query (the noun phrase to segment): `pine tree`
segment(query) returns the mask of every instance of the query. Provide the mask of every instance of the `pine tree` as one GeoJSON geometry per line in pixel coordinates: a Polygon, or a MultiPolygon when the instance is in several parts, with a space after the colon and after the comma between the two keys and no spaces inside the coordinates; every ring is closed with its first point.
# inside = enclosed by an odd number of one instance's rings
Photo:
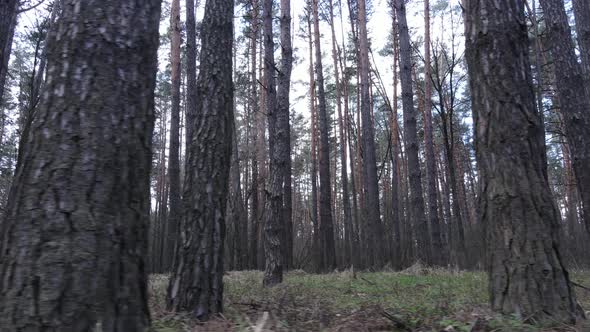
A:
{"type": "Polygon", "coordinates": [[[179,311],[185,310],[194,313],[195,319],[204,320],[223,311],[223,265],[225,229],[225,219],[229,179],[229,168],[231,161],[233,106],[232,58],[233,50],[233,0],[207,0],[206,4],[201,33],[202,44],[200,60],[200,69],[197,81],[196,103],[195,114],[190,114],[192,137],[192,141],[187,152],[187,169],[183,201],[186,209],[182,219],[181,236],[168,289],[167,299],[169,308],[179,311]]]}
{"type": "Polygon", "coordinates": [[[475,126],[477,159],[480,167],[482,183],[480,215],[486,228],[487,263],[490,286],[491,309],[529,321],[573,323],[584,314],[578,310],[568,273],[560,255],[558,241],[559,218],[545,174],[546,165],[542,154],[544,135],[536,108],[529,56],[529,47],[524,15],[524,1],[503,0],[493,3],[486,0],[467,0],[465,4],[466,55],[470,79],[475,126]],[[489,68],[495,68],[493,75],[488,72],[489,68]]]}
{"type": "Polygon", "coordinates": [[[157,66],[158,26],[160,14],[160,1],[103,1],[89,0],[65,7],[47,42],[47,89],[35,111],[36,117],[26,143],[22,165],[15,177],[6,215],[1,227],[2,235],[0,265],[1,286],[0,325],[6,331],[88,331],[98,329],[105,331],[142,331],[148,328],[146,256],[150,198],[149,176],[151,167],[151,148],[154,112],[154,91],[157,66]]]}

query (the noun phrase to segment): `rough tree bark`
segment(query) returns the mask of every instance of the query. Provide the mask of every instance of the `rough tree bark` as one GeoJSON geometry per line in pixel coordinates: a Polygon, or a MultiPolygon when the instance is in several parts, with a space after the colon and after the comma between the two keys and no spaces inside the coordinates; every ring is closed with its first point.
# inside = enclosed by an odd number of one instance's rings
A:
{"type": "Polygon", "coordinates": [[[330,130],[326,104],[321,48],[320,32],[319,25],[318,0],[313,0],[312,9],[313,15],[315,53],[315,66],[316,82],[318,102],[318,117],[320,137],[319,162],[320,194],[320,221],[319,225],[320,229],[320,247],[321,263],[320,270],[328,271],[333,270],[336,266],[336,258],[333,222],[331,207],[330,162],[329,131],[330,130]]]}
{"type": "Polygon", "coordinates": [[[19,4],[19,0],[5,0],[0,2],[0,105],[2,105],[4,88],[8,71],[8,63],[12,47],[12,43],[17,21],[17,9],[19,4]]]}
{"type": "MultiPolygon", "coordinates": [[[[263,0],[263,25],[264,53],[265,97],[266,113],[268,117],[269,149],[269,181],[266,192],[264,222],[264,242],[265,270],[263,282],[264,286],[273,286],[282,282],[283,272],[283,242],[281,238],[283,230],[283,188],[285,163],[284,158],[288,151],[285,145],[286,131],[279,127],[279,121],[284,121],[283,115],[277,112],[277,95],[275,83],[275,71],[273,29],[273,0],[263,0]]],[[[287,124],[288,122],[288,108],[287,110],[287,124]]]]}
{"type": "Polygon", "coordinates": [[[283,173],[283,207],[284,223],[283,260],[284,268],[287,269],[292,265],[293,247],[292,197],[292,185],[291,146],[290,113],[290,105],[289,96],[291,84],[291,76],[293,60],[293,51],[291,43],[291,11],[290,0],[281,0],[280,15],[280,33],[281,59],[281,66],[278,75],[277,100],[277,126],[282,145],[280,151],[282,155],[280,157],[282,163],[285,163],[283,173]]]}
{"type": "Polygon", "coordinates": [[[466,56],[469,70],[475,126],[477,157],[481,174],[480,218],[486,229],[487,264],[491,305],[493,309],[502,313],[515,315],[519,318],[539,321],[573,323],[583,314],[578,310],[568,274],[562,262],[558,244],[559,215],[551,195],[549,184],[544,175],[543,145],[544,135],[536,108],[529,56],[529,46],[523,0],[501,0],[493,3],[486,0],[465,0],[465,14],[466,56]]]}
{"type": "Polygon", "coordinates": [[[540,0],[544,13],[548,49],[553,57],[556,90],[566,130],[566,134],[572,154],[572,161],[577,182],[582,201],[584,218],[587,230],[590,234],[590,111],[590,88],[585,87],[583,70],[577,59],[563,0],[540,0]]]}
{"type": "Polygon", "coordinates": [[[363,176],[366,193],[367,225],[366,231],[367,261],[368,266],[373,267],[381,267],[386,256],[384,232],[380,214],[379,192],[375,148],[375,135],[373,122],[372,118],[370,85],[369,58],[368,54],[369,50],[367,31],[367,17],[365,0],[359,0],[358,4],[359,58],[359,68],[361,92],[362,134],[363,160],[363,176]]]}
{"type": "Polygon", "coordinates": [[[169,140],[169,157],[168,161],[169,191],[169,213],[167,221],[165,248],[165,258],[164,267],[167,272],[172,268],[176,243],[178,236],[178,227],[181,214],[180,175],[180,137],[179,133],[180,121],[180,89],[181,71],[180,64],[181,58],[180,54],[181,50],[180,0],[172,0],[170,16],[171,52],[170,51],[171,69],[171,108],[169,140]]]}
{"type": "Polygon", "coordinates": [[[420,164],[418,155],[419,145],[417,137],[416,112],[413,101],[411,46],[406,16],[406,6],[404,0],[395,0],[396,13],[398,22],[399,43],[400,51],[400,78],[402,90],[405,147],[408,161],[409,184],[411,203],[411,214],[414,220],[416,227],[416,239],[418,243],[418,258],[425,262],[429,262],[430,252],[430,240],[424,207],[425,208],[423,195],[420,164]]]}
{"type": "Polygon", "coordinates": [[[208,0],[206,4],[201,33],[202,44],[200,60],[200,69],[197,81],[197,104],[192,119],[192,142],[187,152],[188,166],[185,178],[183,201],[186,209],[181,220],[181,235],[168,290],[167,302],[170,309],[191,312],[194,317],[200,320],[206,320],[212,315],[223,312],[223,256],[225,229],[225,218],[231,157],[233,109],[232,55],[233,51],[233,0],[208,0]]]}
{"type": "Polygon", "coordinates": [[[157,64],[158,32],[161,1],[104,1],[88,0],[67,7],[48,40],[48,68],[47,85],[29,136],[22,166],[15,178],[1,231],[0,278],[0,326],[6,331],[142,331],[148,328],[146,256],[150,201],[151,144],[154,118],[154,93],[157,64]]]}

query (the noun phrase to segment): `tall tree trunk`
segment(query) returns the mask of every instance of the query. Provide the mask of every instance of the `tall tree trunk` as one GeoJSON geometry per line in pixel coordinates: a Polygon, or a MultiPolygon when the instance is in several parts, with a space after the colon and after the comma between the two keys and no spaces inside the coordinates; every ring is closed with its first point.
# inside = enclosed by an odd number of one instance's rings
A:
{"type": "Polygon", "coordinates": [[[446,169],[448,173],[447,186],[450,186],[452,216],[448,233],[449,237],[449,250],[450,262],[454,265],[461,267],[466,267],[466,253],[463,221],[467,218],[462,214],[459,202],[460,202],[457,181],[457,172],[455,159],[454,128],[454,124],[452,118],[453,113],[451,109],[447,112],[442,90],[439,90],[439,106],[442,125],[443,141],[445,152],[446,169]]]}
{"type": "Polygon", "coordinates": [[[585,87],[583,70],[577,60],[563,0],[541,0],[540,3],[543,8],[549,49],[552,55],[554,65],[556,90],[564,120],[566,134],[572,154],[572,161],[577,182],[582,201],[584,218],[587,230],[590,234],[590,111],[590,88],[585,87]]]}
{"type": "Polygon", "coordinates": [[[386,251],[384,247],[385,242],[382,221],[381,223],[375,148],[375,136],[373,122],[371,112],[371,96],[369,88],[370,83],[369,60],[368,54],[369,50],[367,31],[365,0],[358,0],[359,10],[358,21],[359,39],[359,68],[361,92],[362,133],[363,151],[363,174],[366,193],[367,226],[366,233],[368,266],[373,267],[378,267],[382,266],[386,251]]]}
{"type": "Polygon", "coordinates": [[[181,33],[180,10],[180,0],[172,0],[170,16],[171,36],[171,95],[172,99],[169,137],[170,145],[168,165],[168,173],[170,186],[169,199],[169,214],[167,222],[165,257],[164,267],[167,272],[172,268],[175,248],[178,236],[178,229],[181,212],[180,177],[180,137],[179,133],[180,121],[180,86],[181,74],[180,63],[181,33]]]}
{"type": "Polygon", "coordinates": [[[186,209],[182,219],[181,236],[168,289],[167,303],[170,309],[192,312],[195,318],[206,321],[210,315],[221,313],[223,309],[223,255],[225,231],[225,218],[232,144],[233,98],[232,63],[233,44],[233,0],[207,0],[201,33],[202,39],[202,50],[200,58],[200,69],[197,81],[197,95],[196,113],[191,115],[192,123],[193,140],[187,152],[188,166],[185,181],[184,197],[186,209]]]}
{"type": "Polygon", "coordinates": [[[309,79],[311,118],[311,185],[312,189],[311,198],[311,217],[313,226],[312,247],[312,253],[313,269],[321,269],[320,236],[319,226],[318,205],[317,182],[317,109],[316,104],[315,81],[314,69],[313,50],[312,9],[311,0],[309,0],[308,5],[307,25],[308,29],[309,65],[309,79]]]}
{"type": "MultiPolygon", "coordinates": [[[[539,25],[537,21],[536,8],[536,4],[535,0],[533,0],[532,3],[533,10],[531,11],[527,1],[525,4],[528,11],[529,16],[533,25],[534,35],[534,47],[533,45],[536,74],[536,94],[537,110],[541,118],[541,123],[543,127],[543,132],[545,132],[545,121],[543,99],[543,66],[541,61],[542,56],[541,45],[540,38],[541,40],[541,35],[539,31],[539,25]]],[[[547,154],[546,143],[544,149],[544,158],[546,164],[547,162],[547,154]]],[[[544,176],[548,177],[547,172],[544,176]]]]}
{"type": "Polygon", "coordinates": [[[395,16],[395,8],[392,8],[393,36],[394,49],[393,74],[393,101],[390,120],[391,140],[392,149],[391,153],[392,169],[391,177],[392,179],[392,203],[393,221],[392,219],[393,231],[392,238],[395,242],[392,248],[391,258],[393,262],[393,266],[397,269],[401,268],[401,239],[400,216],[399,184],[400,162],[399,158],[400,152],[398,113],[398,74],[399,52],[398,44],[397,23],[395,16]]]}
{"type": "MultiPolygon", "coordinates": [[[[345,142],[343,144],[343,148],[348,147],[348,156],[354,156],[351,141],[352,131],[350,122],[349,99],[349,91],[350,75],[348,75],[346,71],[347,65],[346,60],[345,39],[341,0],[338,0],[338,6],[341,14],[340,16],[341,36],[342,40],[341,42],[343,49],[339,57],[340,70],[342,74],[341,88],[344,107],[343,113],[344,122],[343,122],[345,142]]],[[[359,237],[358,229],[359,219],[359,215],[357,197],[357,193],[355,183],[355,173],[354,162],[351,157],[350,168],[351,168],[350,177],[350,193],[352,197],[351,226],[351,248],[350,263],[354,266],[360,266],[359,237]]]]}
{"type": "Polygon", "coordinates": [[[432,86],[431,77],[432,73],[431,60],[430,33],[430,4],[429,0],[424,0],[424,20],[425,30],[424,51],[425,73],[424,106],[425,150],[427,178],[427,186],[429,215],[432,243],[432,254],[430,263],[436,265],[443,265],[441,254],[443,250],[440,235],[440,222],[438,216],[437,189],[436,184],[436,161],[434,153],[433,128],[432,121],[432,86]]]}
{"type": "MultiPolygon", "coordinates": [[[[192,141],[192,135],[191,126],[192,120],[191,116],[195,114],[196,102],[196,56],[197,52],[196,39],[195,0],[186,0],[186,34],[187,38],[186,45],[186,76],[187,74],[186,82],[187,100],[186,98],[185,117],[186,130],[185,137],[185,153],[187,152],[192,141]]],[[[185,155],[185,166],[188,159],[185,155]]],[[[188,171],[188,167],[185,167],[185,172],[188,171]]]]}
{"type": "Polygon", "coordinates": [[[327,112],[322,60],[319,25],[318,0],[313,0],[313,17],[314,31],[315,53],[315,68],[318,104],[318,114],[320,138],[319,161],[320,193],[320,239],[321,247],[320,252],[322,256],[321,265],[320,269],[326,271],[333,270],[336,266],[336,261],[335,244],[332,213],[331,208],[330,162],[329,131],[329,121],[327,112]]]}
{"type": "Polygon", "coordinates": [[[15,178],[7,208],[7,214],[1,225],[0,287],[0,326],[7,331],[87,331],[98,329],[105,331],[142,331],[148,328],[146,257],[150,202],[151,145],[154,115],[154,91],[157,66],[158,26],[160,14],[160,1],[89,1],[65,8],[63,14],[48,40],[48,64],[47,91],[38,107],[21,168],[15,178]]]}
{"type": "Polygon", "coordinates": [[[411,213],[416,225],[416,234],[418,245],[418,258],[425,262],[429,262],[430,252],[430,240],[424,208],[425,208],[422,187],[422,179],[420,164],[418,155],[419,145],[417,138],[416,111],[414,107],[413,98],[412,75],[411,71],[412,65],[410,40],[406,17],[406,8],[404,0],[395,0],[396,12],[398,23],[398,27],[400,47],[400,75],[402,90],[405,147],[408,159],[410,196],[411,200],[411,213]]]}
{"type": "Polygon", "coordinates": [[[249,257],[249,269],[258,269],[257,259],[258,255],[258,222],[260,218],[259,205],[259,180],[258,150],[259,146],[258,141],[262,139],[258,134],[257,120],[259,116],[259,110],[257,86],[258,86],[257,73],[257,48],[258,26],[258,15],[259,13],[258,0],[252,0],[251,37],[251,64],[252,66],[250,76],[251,91],[250,92],[250,101],[251,114],[250,121],[253,122],[252,137],[253,152],[251,156],[252,160],[252,185],[250,195],[251,199],[250,225],[249,239],[250,244],[249,257]]]}
{"type": "MultiPolygon", "coordinates": [[[[358,254],[354,257],[356,258],[355,265],[361,268],[366,263],[363,259],[366,248],[366,238],[365,240],[366,231],[361,225],[363,220],[367,220],[365,205],[366,205],[365,196],[365,191],[363,187],[363,161],[361,147],[358,145],[361,144],[362,134],[360,128],[361,124],[360,117],[361,103],[359,102],[360,98],[360,83],[356,85],[355,91],[356,93],[356,122],[357,126],[355,129],[355,120],[352,114],[348,117],[349,123],[347,127],[349,131],[348,140],[351,159],[351,189],[353,193],[353,205],[355,212],[355,221],[354,225],[355,238],[358,254]],[[353,135],[355,135],[354,146],[353,145],[353,135]],[[352,156],[356,157],[352,161],[352,156]]],[[[356,23],[358,16],[358,8],[355,8],[355,1],[351,0],[347,0],[349,15],[349,19],[352,35],[354,51],[357,60],[360,59],[359,46],[358,29],[356,23]]],[[[359,72],[357,69],[356,74],[357,83],[359,82],[359,72]]],[[[349,94],[347,86],[347,94],[349,94]]]]}
{"type": "MultiPolygon", "coordinates": [[[[238,148],[237,109],[237,95],[233,94],[233,101],[232,136],[232,147],[230,173],[230,179],[226,221],[233,233],[230,238],[228,233],[228,252],[229,261],[227,265],[230,270],[242,270],[246,268],[247,250],[247,219],[244,202],[242,194],[240,156],[238,148]]],[[[233,58],[232,75],[234,82],[236,78],[237,56],[237,44],[235,40],[233,42],[233,58]]],[[[232,31],[235,36],[235,24],[232,31]]]]}
{"type": "Polygon", "coordinates": [[[0,106],[3,101],[4,88],[6,81],[6,77],[8,73],[8,64],[12,47],[12,43],[15,31],[17,20],[17,11],[19,4],[19,0],[7,0],[0,2],[0,106]]]}
{"type": "Polygon", "coordinates": [[[536,321],[574,323],[583,313],[578,310],[567,271],[563,265],[559,250],[558,241],[559,218],[544,171],[545,166],[542,153],[544,135],[536,108],[529,59],[529,49],[526,23],[524,16],[524,1],[503,0],[492,3],[486,0],[468,0],[464,2],[465,16],[466,56],[469,70],[475,126],[477,156],[481,173],[481,219],[486,228],[487,263],[490,285],[491,309],[523,319],[532,319],[536,321]],[[493,76],[488,72],[490,68],[495,68],[493,76]]]}
{"type": "Polygon", "coordinates": [[[231,265],[233,269],[242,270],[247,268],[247,238],[243,235],[247,234],[247,219],[242,192],[240,170],[240,161],[238,149],[236,121],[234,117],[232,125],[232,151],[230,173],[230,179],[227,214],[226,219],[228,225],[233,225],[233,246],[234,250],[229,252],[229,256],[237,260],[231,265]]]}
{"type": "Polygon", "coordinates": [[[286,130],[280,127],[286,120],[288,126],[288,107],[286,119],[277,108],[277,94],[275,84],[275,71],[273,29],[273,0],[263,0],[264,68],[264,74],[266,78],[265,90],[266,111],[268,118],[269,155],[270,159],[269,168],[269,181],[266,192],[264,226],[264,240],[265,270],[263,282],[264,286],[273,286],[282,282],[283,274],[283,245],[282,236],[284,231],[283,196],[284,171],[286,166],[285,159],[288,155],[288,148],[285,143],[286,130]]]}
{"type": "Polygon", "coordinates": [[[342,83],[340,79],[340,72],[338,62],[339,52],[336,40],[334,16],[334,9],[333,0],[329,0],[329,9],[332,44],[332,55],[334,66],[336,85],[336,101],[338,118],[340,149],[341,175],[342,189],[342,195],[344,214],[344,259],[345,265],[351,265],[352,240],[352,227],[351,210],[348,186],[347,161],[347,147],[344,124],[342,113],[342,83]]]}
{"type": "Polygon", "coordinates": [[[443,260],[449,265],[450,236],[452,219],[450,201],[450,194],[447,175],[446,168],[444,161],[443,153],[435,146],[436,155],[438,156],[438,177],[441,190],[440,195],[440,199],[442,207],[444,217],[445,223],[443,223],[444,226],[441,233],[441,239],[444,245],[444,251],[440,254],[443,256],[443,260]]]}
{"type": "Polygon", "coordinates": [[[150,255],[153,261],[150,267],[150,273],[163,273],[161,261],[162,248],[161,243],[163,231],[162,225],[165,223],[168,211],[167,206],[168,180],[166,174],[166,168],[167,126],[167,113],[166,108],[162,107],[162,102],[160,98],[158,108],[161,113],[159,121],[159,136],[158,138],[161,145],[159,148],[159,160],[158,165],[156,207],[153,217],[154,227],[150,228],[153,238],[152,246],[150,248],[150,255]]]}
{"type": "Polygon", "coordinates": [[[293,251],[292,199],[291,141],[290,118],[290,106],[289,97],[291,82],[291,76],[293,60],[293,51],[291,43],[291,11],[290,0],[281,0],[280,32],[281,58],[281,68],[278,76],[277,99],[277,127],[282,140],[280,162],[284,163],[283,178],[283,205],[284,225],[283,260],[284,268],[287,269],[291,266],[293,251]]]}
{"type": "Polygon", "coordinates": [[[263,269],[265,260],[264,253],[264,225],[262,225],[265,213],[267,182],[269,171],[268,167],[269,161],[268,141],[266,139],[266,130],[268,126],[266,99],[267,95],[265,88],[267,84],[267,79],[264,70],[265,66],[263,53],[264,51],[264,45],[263,28],[258,28],[259,52],[259,62],[258,67],[261,87],[259,95],[259,110],[256,114],[257,142],[256,153],[258,169],[258,211],[257,228],[258,232],[257,237],[258,248],[257,251],[256,264],[258,269],[263,269]]]}
{"type": "MultiPolygon", "coordinates": [[[[351,169],[351,178],[350,185],[351,183],[352,204],[353,212],[352,235],[352,264],[358,267],[362,266],[361,256],[360,233],[360,220],[358,198],[358,194],[355,176],[355,163],[352,159],[350,163],[351,169]]],[[[344,124],[347,131],[346,137],[350,156],[354,155],[352,140],[352,131],[351,116],[348,105],[348,86],[345,89],[345,106],[344,110],[345,124],[344,124]]],[[[348,79],[346,81],[348,84],[348,79]]]]}

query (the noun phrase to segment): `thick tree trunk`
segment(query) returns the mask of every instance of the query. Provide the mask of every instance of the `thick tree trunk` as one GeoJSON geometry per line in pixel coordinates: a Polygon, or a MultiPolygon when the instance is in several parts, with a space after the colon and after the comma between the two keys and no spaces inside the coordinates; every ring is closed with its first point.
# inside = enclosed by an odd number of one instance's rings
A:
{"type": "Polygon", "coordinates": [[[366,235],[368,266],[377,268],[381,267],[386,256],[384,232],[380,214],[380,209],[375,148],[375,137],[371,106],[369,59],[368,55],[369,49],[367,33],[365,0],[358,0],[359,10],[358,21],[359,33],[359,68],[361,92],[362,134],[364,166],[363,172],[366,195],[367,224],[366,235]]]}
{"type": "Polygon", "coordinates": [[[38,107],[23,159],[23,164],[15,178],[2,229],[0,267],[0,326],[7,331],[144,331],[148,326],[146,257],[150,199],[149,175],[152,161],[151,145],[154,115],[154,93],[157,64],[158,32],[160,1],[88,1],[67,7],[48,40],[48,64],[47,91],[38,107]]]}
{"type": "Polygon", "coordinates": [[[577,60],[563,0],[541,0],[540,3],[543,8],[549,49],[553,58],[556,90],[564,120],[566,134],[572,154],[572,162],[583,205],[583,214],[587,230],[590,234],[590,111],[590,88],[585,87],[583,70],[577,60]]]}
{"type": "Polygon", "coordinates": [[[5,0],[0,3],[0,105],[2,105],[3,99],[4,88],[8,71],[8,64],[12,47],[13,38],[17,21],[17,9],[19,4],[19,0],[5,0]]]}
{"type": "Polygon", "coordinates": [[[320,192],[320,240],[321,246],[320,253],[322,257],[320,270],[327,271],[333,270],[336,266],[336,258],[334,233],[331,206],[330,164],[329,129],[329,121],[327,112],[321,49],[321,44],[319,26],[318,0],[313,0],[313,17],[314,31],[315,53],[315,68],[318,104],[318,117],[320,137],[319,162],[320,192]]]}
{"type": "Polygon", "coordinates": [[[281,57],[281,68],[278,76],[277,99],[277,127],[281,141],[280,157],[280,163],[284,163],[283,168],[283,207],[284,223],[283,260],[284,268],[287,269],[291,266],[293,251],[292,199],[291,166],[291,151],[290,108],[289,96],[291,83],[291,75],[293,60],[293,51],[291,43],[291,11],[290,0],[281,0],[280,33],[281,57]]]}
{"type": "Polygon", "coordinates": [[[229,179],[229,166],[231,162],[233,107],[232,57],[233,49],[233,0],[207,0],[202,27],[202,48],[200,60],[200,70],[197,82],[197,101],[195,114],[191,115],[193,139],[187,153],[188,158],[183,197],[186,208],[182,220],[180,241],[168,290],[168,308],[180,311],[190,311],[195,318],[205,320],[214,314],[221,313],[223,309],[223,255],[225,231],[225,217],[229,179]]]}
{"type": "Polygon", "coordinates": [[[487,266],[489,274],[491,309],[523,319],[539,321],[573,323],[584,313],[578,311],[567,271],[563,265],[558,246],[559,218],[544,171],[545,166],[542,153],[544,135],[536,108],[529,59],[529,49],[526,23],[524,16],[524,0],[513,1],[503,0],[492,3],[486,0],[467,0],[465,16],[466,54],[470,78],[475,126],[477,156],[481,173],[481,222],[486,226],[487,266]],[[489,68],[494,68],[494,74],[489,73],[489,68]]]}
{"type": "Polygon", "coordinates": [[[273,29],[273,0],[263,0],[264,70],[264,74],[266,78],[265,87],[266,99],[266,112],[268,116],[269,150],[270,161],[269,166],[269,181],[266,192],[264,222],[264,240],[265,270],[263,284],[267,286],[273,286],[282,282],[283,274],[283,245],[282,236],[284,231],[283,196],[284,171],[286,166],[285,159],[288,155],[288,148],[285,143],[287,131],[279,126],[286,120],[288,126],[288,107],[287,111],[287,119],[277,108],[277,94],[275,84],[275,71],[273,29]]]}
{"type": "Polygon", "coordinates": [[[167,272],[172,268],[175,248],[178,236],[178,229],[181,212],[180,177],[180,137],[179,133],[180,121],[180,84],[181,74],[180,63],[181,33],[180,10],[180,0],[172,0],[170,16],[171,36],[171,51],[170,55],[171,63],[171,111],[169,139],[170,145],[168,164],[168,173],[170,186],[169,199],[169,214],[167,222],[165,256],[164,268],[167,272]]]}
{"type": "Polygon", "coordinates": [[[409,177],[409,181],[411,204],[411,213],[416,225],[416,237],[418,244],[418,259],[429,263],[430,251],[430,240],[424,207],[425,208],[423,195],[420,164],[418,155],[419,145],[417,137],[416,112],[414,107],[413,98],[412,75],[411,71],[412,65],[410,40],[406,17],[406,8],[404,0],[395,0],[396,11],[398,22],[398,27],[400,47],[400,63],[403,111],[405,147],[408,159],[409,177]]]}

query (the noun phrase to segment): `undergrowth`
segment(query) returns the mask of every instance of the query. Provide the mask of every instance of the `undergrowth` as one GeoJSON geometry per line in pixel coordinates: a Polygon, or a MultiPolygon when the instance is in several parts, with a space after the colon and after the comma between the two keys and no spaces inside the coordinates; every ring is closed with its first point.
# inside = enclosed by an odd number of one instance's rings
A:
{"type": "MultiPolygon", "coordinates": [[[[486,274],[479,272],[457,272],[439,269],[426,269],[418,266],[403,272],[392,272],[356,273],[345,271],[326,274],[309,274],[302,271],[292,271],[286,274],[283,284],[272,288],[262,288],[262,272],[254,271],[228,272],[225,277],[224,315],[203,325],[191,320],[187,314],[175,314],[165,310],[165,296],[168,277],[163,275],[153,275],[150,279],[150,308],[152,312],[153,330],[161,332],[190,331],[437,331],[516,331],[590,331],[582,326],[576,327],[563,325],[545,330],[525,324],[514,318],[499,316],[489,311],[486,274]]],[[[590,309],[590,292],[583,289],[575,289],[582,308],[590,309]]],[[[572,279],[582,285],[590,285],[590,272],[573,272],[572,279]]]]}

